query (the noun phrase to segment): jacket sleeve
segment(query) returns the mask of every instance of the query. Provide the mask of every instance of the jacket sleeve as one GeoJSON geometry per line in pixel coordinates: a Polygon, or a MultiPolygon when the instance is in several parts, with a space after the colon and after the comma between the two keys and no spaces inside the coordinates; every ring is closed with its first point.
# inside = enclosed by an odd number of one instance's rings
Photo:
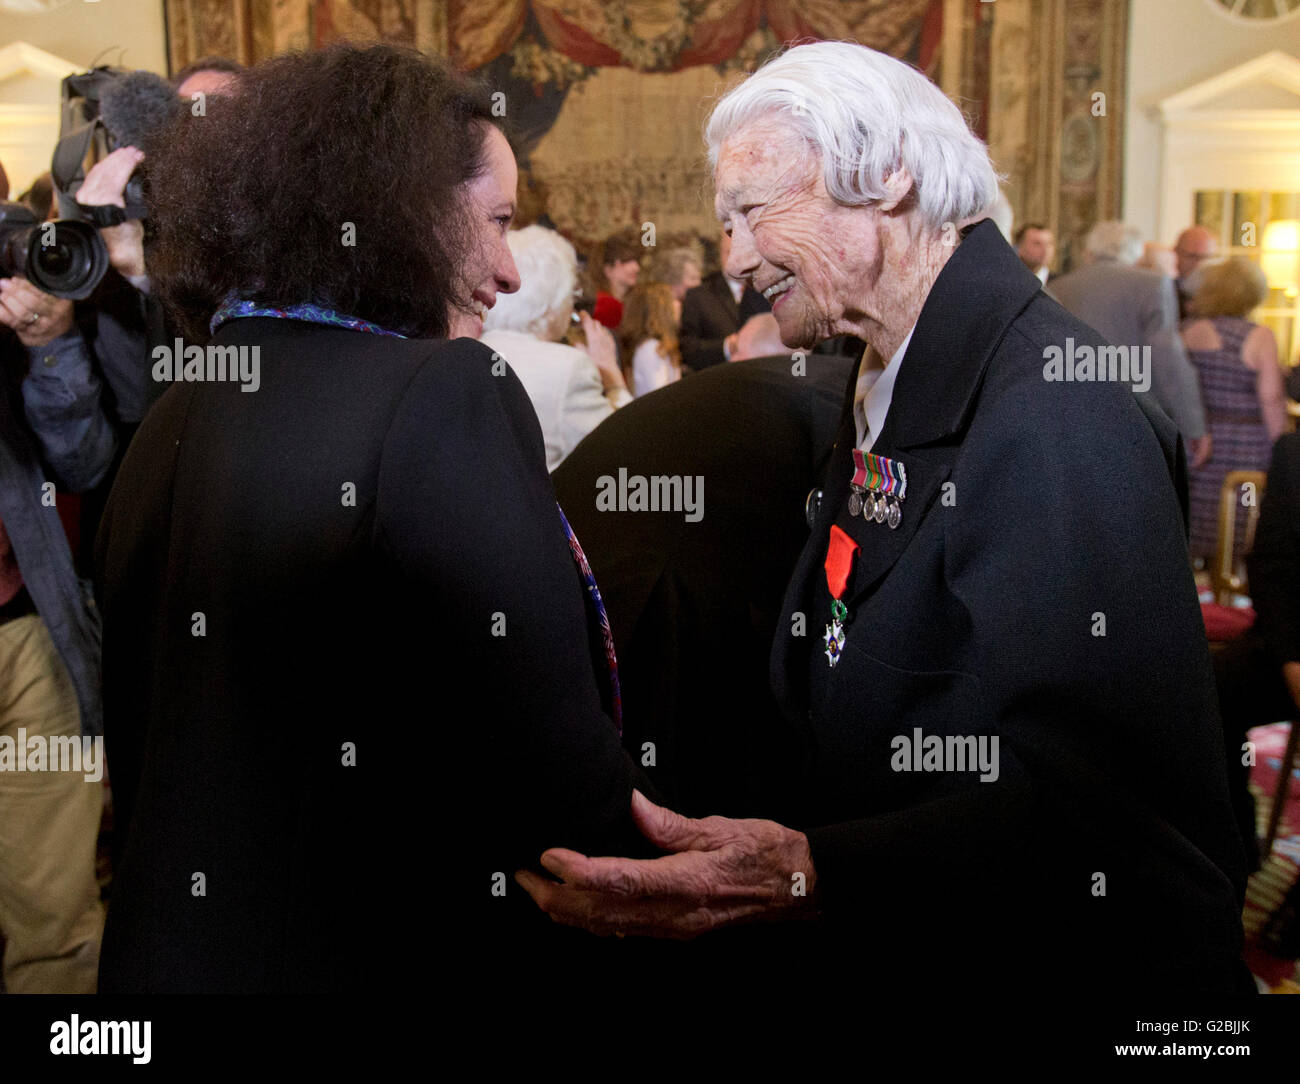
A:
{"type": "Polygon", "coordinates": [[[599,372],[592,361],[580,351],[575,351],[569,378],[560,407],[556,438],[559,453],[556,466],[573,450],[582,439],[626,401],[626,391],[617,402],[605,394],[599,372]]]}
{"type": "Polygon", "coordinates": [[[388,559],[410,604],[427,610],[430,633],[427,648],[415,646],[451,678],[451,687],[433,690],[434,703],[466,705],[452,717],[430,723],[446,743],[442,756],[464,802],[463,822],[505,826],[489,841],[521,864],[533,865],[546,847],[570,847],[591,854],[633,853],[639,838],[629,818],[634,769],[602,704],[580,576],[569,549],[543,456],[540,428],[523,386],[510,369],[493,371],[490,350],[476,341],[458,340],[438,345],[439,354],[419,370],[397,410],[383,445],[376,513],[376,544],[388,559]]]}
{"type": "Polygon", "coordinates": [[[1258,616],[1256,629],[1263,637],[1270,654],[1280,663],[1300,660],[1300,540],[1296,537],[1300,519],[1294,470],[1297,436],[1282,437],[1276,444],[1264,494],[1252,552],[1247,560],[1251,598],[1258,616]]]}
{"type": "Polygon", "coordinates": [[[60,483],[72,492],[83,492],[94,487],[109,469],[116,449],[116,435],[103,407],[101,383],[92,366],[89,351],[80,331],[75,328],[45,346],[29,348],[30,368],[22,387],[26,419],[38,441],[44,459],[60,483]]]}

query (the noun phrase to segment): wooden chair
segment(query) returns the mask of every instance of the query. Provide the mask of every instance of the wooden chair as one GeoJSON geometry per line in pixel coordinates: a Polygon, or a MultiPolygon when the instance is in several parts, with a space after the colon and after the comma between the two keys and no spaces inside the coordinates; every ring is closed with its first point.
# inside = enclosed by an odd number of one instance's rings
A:
{"type": "Polygon", "coordinates": [[[1243,487],[1249,483],[1254,485],[1254,502],[1247,506],[1247,520],[1242,553],[1248,552],[1253,542],[1266,482],[1266,473],[1261,471],[1231,471],[1226,475],[1220,492],[1218,526],[1215,554],[1210,569],[1211,586],[1217,602],[1225,606],[1231,605],[1233,595],[1245,594],[1247,589],[1243,562],[1234,557],[1237,509],[1241,506],[1243,487]]]}

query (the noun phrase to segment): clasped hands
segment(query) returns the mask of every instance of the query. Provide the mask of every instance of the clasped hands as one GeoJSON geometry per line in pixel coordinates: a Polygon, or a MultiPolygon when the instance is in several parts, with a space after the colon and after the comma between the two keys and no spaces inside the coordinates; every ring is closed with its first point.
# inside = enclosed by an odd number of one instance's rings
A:
{"type": "Polygon", "coordinates": [[[598,935],[635,935],[686,940],[709,931],[736,924],[810,917],[815,913],[815,873],[806,836],[769,820],[711,817],[700,819],[687,818],[655,804],[634,790],[631,804],[633,819],[644,837],[668,854],[657,859],[592,858],[567,849],[549,849],[541,857],[541,865],[559,881],[550,880],[532,871],[518,871],[514,878],[555,922],[584,928],[598,935]]]}

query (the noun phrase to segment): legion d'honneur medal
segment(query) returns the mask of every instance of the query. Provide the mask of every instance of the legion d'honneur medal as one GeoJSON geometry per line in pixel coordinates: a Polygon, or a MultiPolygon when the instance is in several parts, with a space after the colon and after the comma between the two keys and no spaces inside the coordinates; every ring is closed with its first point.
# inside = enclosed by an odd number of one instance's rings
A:
{"type": "Polygon", "coordinates": [[[829,665],[833,668],[838,660],[845,641],[844,623],[849,613],[842,599],[859,546],[849,535],[836,525],[832,525],[827,556],[824,567],[829,591],[832,597],[831,611],[832,620],[826,627],[824,638],[829,665]]]}

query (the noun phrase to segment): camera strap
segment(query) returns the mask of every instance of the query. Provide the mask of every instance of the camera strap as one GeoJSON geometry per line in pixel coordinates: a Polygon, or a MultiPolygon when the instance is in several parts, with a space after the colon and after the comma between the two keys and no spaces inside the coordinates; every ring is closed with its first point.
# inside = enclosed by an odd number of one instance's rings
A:
{"type": "Polygon", "coordinates": [[[120,225],[130,217],[124,208],[109,204],[99,205],[86,205],[79,202],[75,204],[86,220],[97,228],[111,227],[120,225]]]}

